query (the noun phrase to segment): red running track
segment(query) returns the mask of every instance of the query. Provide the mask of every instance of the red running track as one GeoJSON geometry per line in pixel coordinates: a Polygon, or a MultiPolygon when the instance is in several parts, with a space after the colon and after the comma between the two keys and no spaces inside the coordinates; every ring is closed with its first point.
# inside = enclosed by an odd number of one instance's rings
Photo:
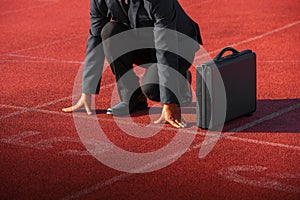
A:
{"type": "MultiPolygon", "coordinates": [[[[183,7],[200,25],[205,44],[204,49],[213,57],[224,46],[233,46],[239,50],[251,49],[257,53],[257,111],[252,117],[245,117],[226,124],[220,138],[205,158],[199,158],[198,154],[205,141],[207,145],[206,131],[199,129],[195,126],[195,106],[183,108],[184,116],[191,126],[182,133],[188,135],[196,133],[195,137],[184,154],[177,160],[164,168],[148,173],[127,173],[113,169],[100,162],[88,152],[80,139],[75,119],[88,119],[82,111],[74,115],[62,113],[59,109],[72,103],[72,93],[75,80],[84,58],[89,24],[89,1],[45,0],[2,0],[0,10],[0,39],[0,64],[2,75],[0,87],[0,154],[1,158],[0,185],[0,199],[205,199],[299,199],[300,195],[300,86],[299,82],[300,28],[299,10],[300,4],[298,0],[276,1],[267,0],[263,1],[180,0],[183,7]]],[[[115,118],[106,115],[104,111],[111,103],[110,95],[100,95],[95,98],[97,113],[92,119],[99,124],[109,139],[117,146],[127,151],[139,153],[154,152],[170,143],[178,133],[168,125],[161,127],[152,125],[151,121],[159,116],[160,108],[156,106],[151,109],[150,113],[140,112],[131,117],[115,118]],[[124,124],[128,132],[137,132],[129,120],[133,120],[138,127],[159,133],[147,138],[138,138],[129,135],[117,126],[124,124]]],[[[104,74],[102,93],[111,94],[114,88],[114,78],[108,69],[104,74]]],[[[172,158],[172,154],[157,160],[158,164],[172,158]]]]}

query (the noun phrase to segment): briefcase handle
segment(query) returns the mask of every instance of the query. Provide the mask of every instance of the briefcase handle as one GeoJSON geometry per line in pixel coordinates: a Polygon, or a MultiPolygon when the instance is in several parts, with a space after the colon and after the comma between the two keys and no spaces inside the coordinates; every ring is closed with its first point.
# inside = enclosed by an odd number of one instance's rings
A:
{"type": "Polygon", "coordinates": [[[215,61],[219,61],[222,57],[225,52],[230,51],[234,54],[240,53],[237,51],[237,50],[231,47],[227,47],[223,49],[214,59],[215,61]]]}

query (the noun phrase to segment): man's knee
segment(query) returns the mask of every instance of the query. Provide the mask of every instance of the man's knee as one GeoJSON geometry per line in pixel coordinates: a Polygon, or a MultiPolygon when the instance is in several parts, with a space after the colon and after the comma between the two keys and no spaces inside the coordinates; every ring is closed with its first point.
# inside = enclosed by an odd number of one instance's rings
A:
{"type": "Polygon", "coordinates": [[[125,25],[121,23],[112,21],[113,22],[109,22],[102,28],[101,35],[102,40],[104,40],[112,36],[122,32],[128,30],[128,27],[125,25]]]}
{"type": "Polygon", "coordinates": [[[154,83],[150,84],[146,84],[141,86],[142,91],[147,98],[153,101],[159,102],[160,101],[160,97],[159,86],[158,84],[153,84],[154,83]]]}

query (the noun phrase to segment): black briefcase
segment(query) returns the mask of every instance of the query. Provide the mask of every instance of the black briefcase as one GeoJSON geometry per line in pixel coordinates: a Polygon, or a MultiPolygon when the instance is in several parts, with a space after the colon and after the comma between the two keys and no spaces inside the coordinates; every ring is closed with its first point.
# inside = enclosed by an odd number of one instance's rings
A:
{"type": "Polygon", "coordinates": [[[256,110],[256,54],[250,50],[246,50],[239,52],[236,49],[229,47],[222,50],[214,59],[210,61],[197,66],[196,81],[196,104],[197,126],[204,129],[215,129],[227,122],[241,116],[250,115],[256,110]],[[224,56],[227,52],[231,52],[231,54],[224,56]]]}

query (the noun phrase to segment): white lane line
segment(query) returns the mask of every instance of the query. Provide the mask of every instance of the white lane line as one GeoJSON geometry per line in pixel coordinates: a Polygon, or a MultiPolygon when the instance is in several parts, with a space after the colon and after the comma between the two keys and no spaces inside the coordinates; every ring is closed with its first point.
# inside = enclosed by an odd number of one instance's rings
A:
{"type": "MultiPolygon", "coordinates": [[[[228,139],[234,141],[239,141],[247,143],[259,144],[261,145],[277,147],[289,149],[298,151],[300,150],[300,146],[291,145],[279,143],[274,142],[270,142],[261,140],[247,138],[243,138],[236,136],[231,136],[229,133],[228,135],[214,136],[210,136],[213,138],[210,140],[219,139],[228,139]]],[[[192,148],[194,149],[198,149],[204,145],[206,145],[210,143],[208,142],[205,144],[201,143],[193,146],[192,148]]],[[[294,134],[298,134],[300,133],[296,133],[294,134]]],[[[285,134],[284,132],[283,134],[285,134]]],[[[213,140],[212,142],[214,142],[213,140]]]]}
{"type": "Polygon", "coordinates": [[[300,63],[300,60],[258,60],[258,62],[271,63],[300,63]]]}
{"type": "Polygon", "coordinates": [[[243,125],[237,128],[232,129],[228,131],[227,131],[221,135],[215,135],[211,134],[211,141],[208,140],[206,143],[201,143],[194,146],[191,148],[196,149],[201,147],[204,145],[208,145],[211,143],[215,142],[215,140],[222,139],[228,139],[236,141],[236,140],[250,143],[259,144],[277,147],[285,148],[295,150],[300,150],[300,146],[290,145],[272,142],[263,141],[254,139],[242,138],[241,138],[237,136],[230,136],[245,130],[267,121],[273,119],[282,115],[300,108],[300,102],[281,110],[275,112],[263,117],[256,120],[243,125]]]}
{"type": "MultiPolygon", "coordinates": [[[[100,183],[98,183],[92,186],[85,189],[79,191],[75,193],[70,195],[63,198],[61,199],[66,200],[78,198],[83,196],[94,192],[99,190],[104,187],[125,179],[129,177],[136,175],[134,174],[123,173],[117,176],[114,176],[113,178],[106,180],[100,183]]],[[[170,159],[168,158],[164,158],[158,162],[162,162],[167,159],[170,159]]],[[[186,152],[189,152],[195,148],[193,147],[186,152]]],[[[295,191],[291,191],[289,192],[293,192],[295,191]]],[[[156,164],[155,162],[154,164],[156,164]]]]}
{"type": "MultiPolygon", "coordinates": [[[[84,64],[84,61],[66,60],[62,60],[54,58],[46,57],[42,57],[34,56],[19,54],[11,53],[9,53],[5,56],[14,57],[27,58],[31,60],[0,60],[0,62],[34,62],[54,62],[52,63],[58,62],[74,64],[84,64]]],[[[105,58],[104,62],[104,66],[108,66],[109,64],[107,60],[105,58]]]]}
{"type": "Polygon", "coordinates": [[[84,62],[82,61],[62,60],[59,59],[46,57],[34,56],[19,54],[12,53],[8,53],[7,56],[11,57],[15,57],[26,58],[37,60],[41,60],[56,61],[65,61],[83,64],[84,62]]]}
{"type": "MultiPolygon", "coordinates": [[[[273,30],[262,34],[248,39],[242,41],[237,43],[235,43],[231,45],[229,45],[233,47],[242,44],[259,39],[261,38],[272,34],[286,29],[296,25],[300,23],[300,19],[299,21],[294,22],[278,28],[274,29],[273,30]]],[[[43,46],[54,44],[70,40],[81,38],[83,36],[78,36],[76,37],[70,38],[65,40],[61,40],[55,41],[51,43],[41,45],[25,49],[21,50],[18,50],[13,53],[15,53],[26,50],[36,48],[43,46]]],[[[222,50],[223,49],[219,49],[209,52],[209,54],[217,53],[218,52],[222,50]]],[[[199,55],[195,57],[195,60],[199,59],[203,57],[202,55],[199,55]]],[[[15,116],[14,114],[13,116],[15,116]]]]}
{"type": "Polygon", "coordinates": [[[49,102],[39,105],[38,105],[34,107],[28,107],[30,108],[18,106],[13,106],[1,104],[1,107],[3,107],[15,109],[19,109],[21,111],[17,111],[9,114],[8,115],[0,116],[0,120],[15,116],[26,112],[28,111],[32,111],[32,110],[48,106],[62,101],[68,100],[72,98],[72,96],[68,96],[70,97],[65,97],[60,99],[49,102]]]}
{"type": "Polygon", "coordinates": [[[53,61],[47,60],[1,60],[0,58],[0,62],[3,63],[59,63],[74,64],[83,64],[83,62],[77,61],[60,60],[55,60],[57,61],[51,60],[53,61]]]}
{"type": "MultiPolygon", "coordinates": [[[[87,34],[83,34],[79,35],[77,33],[77,35],[69,37],[66,39],[60,39],[50,42],[34,46],[22,49],[19,49],[12,52],[10,53],[16,53],[25,51],[30,50],[37,49],[43,47],[50,46],[56,44],[60,44],[64,42],[67,42],[72,40],[76,40],[84,37],[88,37],[88,35],[87,34]]],[[[1,54],[0,55],[3,55],[1,56],[6,55],[7,55],[7,53],[3,53],[1,54]]]]}
{"type": "MultiPolygon", "coordinates": [[[[232,140],[240,140],[240,138],[235,136],[236,137],[230,136],[240,132],[241,132],[264,122],[275,118],[280,116],[284,114],[295,110],[299,108],[300,108],[300,102],[293,105],[283,109],[270,114],[251,122],[245,124],[237,128],[232,129],[228,131],[227,131],[221,135],[212,135],[210,141],[209,139],[206,143],[202,143],[196,146],[199,148],[204,145],[208,145],[215,142],[215,140],[221,139],[222,138],[226,138],[232,140]]],[[[300,146],[287,145],[285,144],[271,142],[267,142],[258,140],[244,138],[241,140],[247,142],[251,143],[267,145],[277,147],[282,147],[291,149],[296,150],[300,150],[300,146]]]]}
{"type": "MultiPolygon", "coordinates": [[[[240,127],[230,130],[229,129],[229,133],[225,133],[219,136],[212,133],[208,134],[213,138],[210,140],[227,139],[228,139],[236,141],[236,140],[250,143],[266,145],[277,147],[285,148],[295,150],[300,150],[300,146],[290,145],[272,142],[263,141],[252,139],[244,138],[240,138],[236,136],[230,136],[238,132],[239,131],[242,131],[251,127],[255,126],[268,120],[270,120],[291,111],[295,110],[300,107],[300,103],[299,103],[284,109],[278,111],[254,121],[253,124],[251,121],[249,124],[240,126],[240,127]]],[[[73,117],[70,113],[66,113],[62,112],[45,110],[41,109],[33,108],[28,108],[17,106],[12,106],[8,105],[0,104],[0,106],[5,108],[22,109],[26,111],[38,112],[48,114],[60,115],[69,117],[73,117]]],[[[126,125],[131,125],[131,122],[120,120],[111,119],[107,118],[98,117],[95,119],[110,122],[118,121],[118,123],[126,125]]],[[[209,142],[204,144],[202,143],[192,146],[191,149],[195,149],[199,148],[203,145],[207,145],[210,143],[209,142]]],[[[197,135],[205,136],[209,133],[203,132],[196,132],[197,135]]],[[[157,129],[161,129],[155,125],[149,125],[149,128],[157,129]]],[[[173,131],[177,129],[171,127],[170,128],[166,127],[163,129],[173,131]]],[[[190,130],[183,130],[183,131],[188,133],[195,134],[195,132],[190,130]]],[[[80,115],[76,117],[89,118],[90,120],[90,117],[86,115],[80,115]]],[[[137,123],[138,125],[142,126],[145,124],[141,124],[137,123]]]]}
{"type": "Polygon", "coordinates": [[[58,59],[50,58],[45,58],[37,56],[33,56],[20,54],[12,53],[8,53],[7,56],[14,57],[28,58],[32,59],[36,59],[51,60],[56,60],[58,59]]]}
{"type": "MultiPolygon", "coordinates": [[[[280,27],[264,33],[250,38],[239,42],[238,43],[234,43],[228,46],[234,47],[239,45],[254,41],[261,38],[265,37],[277,32],[287,29],[300,23],[300,20],[280,27]]],[[[77,39],[81,38],[86,35],[84,33],[83,35],[75,36],[67,39],[59,40],[54,41],[49,43],[44,44],[31,47],[14,51],[11,55],[15,54],[18,52],[35,49],[46,46],[49,46],[54,44],[61,43],[68,41],[77,39]]],[[[220,48],[213,51],[207,53],[210,55],[220,52],[223,48],[220,48]]],[[[206,57],[202,55],[199,55],[195,57],[195,61],[202,58],[202,57],[206,57]]],[[[45,59],[47,59],[46,57],[45,59]]],[[[51,59],[50,57],[49,59],[51,59]]]]}
{"type": "Polygon", "coordinates": [[[9,57],[23,58],[28,59],[30,60],[7,60],[9,59],[4,60],[0,60],[1,63],[1,61],[6,62],[44,62],[58,62],[74,64],[82,64],[85,62],[81,61],[67,60],[63,60],[59,59],[46,57],[34,56],[19,54],[13,53],[9,53],[5,55],[9,57]]]}
{"type": "MultiPolygon", "coordinates": [[[[79,191],[64,198],[62,199],[72,199],[80,197],[88,194],[98,190],[106,186],[114,183],[131,176],[135,174],[122,173],[124,174],[119,175],[100,183],[94,185],[85,189],[79,191]]],[[[233,136],[228,135],[224,135],[219,138],[222,139],[228,139],[236,141],[242,141],[242,142],[258,144],[284,148],[295,150],[300,150],[300,146],[296,146],[277,143],[271,142],[262,141],[253,139],[241,138],[233,136]]],[[[255,125],[279,116],[296,109],[299,108],[300,103],[299,103],[279,111],[267,116],[263,120],[257,119],[255,125]]],[[[49,114],[55,114],[67,116],[72,117],[72,115],[65,113],[61,112],[44,110],[40,109],[32,109],[31,111],[39,112],[49,114]]],[[[187,152],[189,152],[198,148],[203,144],[197,144],[189,148],[187,152]]],[[[0,104],[1,107],[4,107],[20,109],[25,109],[27,108],[21,107],[8,106],[6,105],[0,104]]],[[[241,127],[234,129],[230,130],[232,131],[243,130],[248,128],[250,126],[241,126],[241,127]]],[[[115,121],[112,119],[104,119],[99,117],[98,119],[109,121],[115,121]]],[[[203,133],[200,132],[196,133],[203,136],[207,134],[205,132],[203,133]]],[[[89,118],[89,116],[81,115],[78,117],[85,117],[89,118]]],[[[171,130],[175,130],[177,129],[171,128],[165,128],[171,130]]],[[[192,131],[186,131],[194,134],[196,134],[192,131]]],[[[125,124],[129,124],[128,122],[124,122],[125,124]]],[[[120,120],[120,123],[122,123],[122,120],[120,120]]],[[[154,129],[157,126],[153,126],[154,129]]],[[[168,158],[164,158],[164,160],[166,159],[170,159],[168,158]]]]}
{"type": "MultiPolygon", "coordinates": [[[[230,46],[235,46],[261,38],[274,33],[285,29],[293,26],[299,24],[300,21],[296,21],[296,22],[291,23],[287,25],[283,26],[273,30],[257,36],[251,38],[240,42],[238,43],[233,44],[230,46]]],[[[70,38],[66,40],[60,40],[52,42],[53,43],[46,44],[47,45],[58,43],[65,41],[76,39],[81,37],[83,36],[78,36],[76,37],[70,38]]],[[[9,115],[1,117],[0,119],[1,119],[17,115],[18,113],[20,114],[27,111],[29,109],[13,113],[9,115]]],[[[16,51],[15,52],[26,50],[34,48],[37,48],[41,46],[45,46],[45,44],[44,45],[41,45],[25,49],[16,51]]],[[[220,49],[216,50],[208,53],[211,54],[221,51],[220,50],[222,49],[220,49]]],[[[30,108],[30,109],[34,109],[44,107],[43,104],[42,106],[38,106],[30,108]]],[[[53,104],[53,102],[48,102],[51,104],[45,104],[46,106],[49,105],[53,104]]],[[[58,102],[62,101],[60,98],[58,101],[58,102]]],[[[72,98],[70,97],[66,97],[67,99],[72,98]]],[[[54,102],[56,103],[55,100],[54,102]]],[[[13,55],[12,53],[11,55],[13,55]]],[[[112,85],[114,85],[113,83],[112,85]]],[[[62,99],[64,100],[66,99],[62,99]]]]}
{"type": "Polygon", "coordinates": [[[55,1],[52,1],[54,2],[44,4],[42,5],[38,5],[25,8],[13,10],[6,11],[1,13],[0,15],[2,16],[10,14],[19,13],[25,11],[31,10],[33,9],[46,7],[54,5],[55,1]]]}
{"type": "MultiPolygon", "coordinates": [[[[104,181],[96,184],[90,187],[88,187],[73,194],[67,196],[61,199],[62,200],[66,200],[75,199],[94,192],[108,185],[110,185],[124,179],[136,175],[133,173],[121,173],[120,175],[114,176],[114,177],[104,181]]],[[[134,170],[137,171],[142,171],[143,169],[147,169],[151,168],[151,167],[169,160],[176,156],[178,153],[179,152],[175,152],[172,154],[168,155],[168,156],[157,160],[144,166],[139,169],[134,170]]],[[[189,152],[193,149],[189,148],[187,151],[188,152],[189,152]]]]}
{"type": "MultiPolygon", "coordinates": [[[[260,124],[267,121],[275,118],[300,108],[300,102],[293,105],[265,116],[236,128],[227,131],[221,135],[210,133],[205,132],[207,131],[201,132],[197,132],[196,135],[206,136],[208,133],[212,138],[212,140],[219,139],[226,139],[237,140],[235,136],[230,136],[232,135],[250,128],[260,124]]],[[[61,115],[71,117],[73,116],[69,113],[66,113],[57,111],[53,111],[41,109],[41,107],[48,106],[73,97],[67,97],[61,99],[38,106],[29,108],[25,107],[0,104],[0,107],[4,108],[17,109],[22,110],[18,112],[28,112],[26,111],[38,112],[48,114],[61,115]]],[[[300,146],[287,145],[279,143],[265,142],[257,140],[249,140],[246,138],[238,138],[238,140],[242,140],[253,143],[266,144],[268,145],[282,147],[295,150],[300,150],[300,146]]],[[[119,119],[102,118],[101,115],[94,120],[98,120],[110,122],[116,122],[121,123],[125,125],[131,125],[132,122],[119,119]]],[[[201,145],[206,145],[210,143],[208,142],[204,144],[203,143],[196,145],[191,148],[195,149],[201,147],[201,145]]],[[[77,117],[90,119],[90,116],[86,115],[83,115],[79,113],[77,117]]],[[[163,129],[173,131],[178,129],[172,127],[166,127],[163,129]]],[[[187,130],[181,130],[187,133],[195,134],[195,131],[187,130]]],[[[161,129],[154,124],[152,125],[148,125],[149,128],[154,128],[161,129]]],[[[136,123],[137,125],[144,126],[144,123],[136,123]]]]}
{"type": "MultiPolygon", "coordinates": [[[[267,146],[279,147],[284,148],[295,150],[299,151],[300,150],[300,146],[290,145],[278,143],[273,142],[269,142],[261,140],[252,139],[246,138],[240,138],[236,136],[226,136],[223,138],[229,139],[235,141],[240,141],[248,143],[259,144],[267,146]]],[[[298,134],[300,133],[295,133],[298,134]]]]}
{"type": "MultiPolygon", "coordinates": [[[[262,38],[273,34],[274,33],[279,32],[281,31],[297,25],[300,23],[300,20],[293,22],[283,26],[277,28],[272,30],[256,36],[250,38],[239,42],[228,45],[227,46],[235,47],[240,45],[254,41],[262,38]]],[[[210,55],[217,53],[218,53],[224,48],[222,48],[218,49],[207,53],[210,55]]],[[[195,57],[195,61],[204,57],[206,57],[202,55],[199,55],[195,57]]]]}
{"type": "MultiPolygon", "coordinates": [[[[226,139],[242,141],[250,143],[266,145],[277,147],[285,148],[295,150],[300,150],[300,146],[290,145],[272,142],[262,141],[254,139],[242,138],[235,136],[230,136],[232,135],[262,123],[280,116],[284,114],[295,110],[300,107],[300,102],[289,107],[273,113],[264,117],[258,119],[245,125],[243,125],[237,128],[229,130],[229,131],[220,135],[211,133],[203,132],[199,132],[195,133],[195,131],[187,130],[182,130],[182,132],[204,136],[209,135],[212,139],[210,140],[222,139],[226,139]]],[[[29,111],[42,113],[49,114],[60,115],[69,117],[73,117],[70,113],[66,113],[57,111],[53,111],[45,110],[37,108],[30,108],[0,104],[0,107],[15,109],[22,109],[22,111],[29,111]]],[[[126,125],[132,125],[132,123],[128,121],[124,121],[121,119],[117,119],[103,118],[100,116],[94,120],[98,120],[110,122],[116,122],[126,125]]],[[[192,150],[199,148],[203,145],[208,145],[209,142],[205,143],[201,143],[191,147],[192,150]]],[[[76,117],[92,119],[87,115],[78,114],[79,115],[76,117]]],[[[152,125],[148,125],[149,128],[158,129],[162,129],[154,124],[152,125]]],[[[164,130],[168,130],[173,131],[178,129],[170,127],[168,127],[164,127],[164,130]]],[[[145,125],[141,123],[137,123],[137,125],[143,126],[145,125]]]]}
{"type": "Polygon", "coordinates": [[[199,7],[206,3],[208,3],[212,1],[213,0],[203,0],[205,1],[201,1],[197,3],[195,3],[191,2],[191,4],[187,6],[184,6],[183,9],[186,10],[190,9],[192,9],[190,8],[195,9],[195,7],[199,7]]]}
{"type": "MultiPolygon", "coordinates": [[[[263,37],[279,31],[297,24],[299,23],[299,21],[295,24],[289,25],[279,28],[267,33],[251,38],[247,40],[245,40],[241,42],[233,44],[230,46],[235,46],[249,42],[263,37]]],[[[106,186],[104,185],[109,185],[120,180],[129,176],[128,174],[123,174],[118,176],[117,176],[113,178],[101,183],[101,187],[106,186]]],[[[95,189],[94,187],[90,187],[91,190],[82,190],[83,192],[85,191],[85,193],[81,193],[83,194],[78,196],[79,197],[86,194],[93,192],[101,188],[96,187],[95,189]]],[[[46,45],[41,45],[39,46],[33,47],[21,50],[15,51],[16,52],[22,51],[30,49],[37,48],[41,46],[45,46],[46,45]]],[[[216,50],[209,53],[212,54],[220,51],[222,49],[220,49],[216,50]]],[[[228,138],[229,136],[227,136],[223,138],[228,138]]],[[[230,136],[232,139],[233,137],[230,136]]],[[[242,138],[238,138],[241,139],[242,141],[242,138]]],[[[49,45],[48,43],[47,45],[49,45]]],[[[97,185],[99,185],[98,183],[97,185]]],[[[52,113],[53,115],[53,112],[52,113]]]]}
{"type": "MultiPolygon", "coordinates": [[[[29,111],[36,111],[40,108],[41,108],[55,104],[66,100],[69,100],[76,96],[79,96],[80,94],[76,95],[66,97],[52,101],[44,103],[45,104],[40,104],[34,107],[28,107],[16,106],[0,104],[1,107],[11,108],[12,109],[16,109],[21,110],[2,116],[0,116],[0,120],[5,119],[11,117],[13,117],[17,115],[22,114],[29,111]]],[[[115,85],[115,83],[113,83],[111,84],[105,85],[100,88],[103,90],[109,88],[115,85]]]]}
{"type": "Polygon", "coordinates": [[[65,197],[60,200],[66,200],[75,199],[83,196],[94,192],[106,186],[111,185],[114,183],[126,178],[127,178],[133,175],[134,174],[122,173],[122,174],[115,176],[112,178],[94,185],[85,189],[81,190],[80,191],[65,197]]]}
{"type": "Polygon", "coordinates": [[[249,185],[261,188],[263,188],[280,191],[291,193],[300,193],[300,188],[296,186],[285,183],[277,179],[286,179],[295,178],[299,177],[299,174],[283,173],[276,173],[270,174],[266,173],[268,169],[267,167],[259,166],[249,166],[243,165],[245,166],[232,166],[225,168],[222,169],[218,171],[218,174],[224,178],[230,181],[233,181],[240,184],[249,185]],[[253,172],[251,173],[252,175],[254,171],[255,173],[256,174],[260,174],[260,176],[254,177],[248,176],[250,175],[246,176],[245,177],[245,172],[253,172]]]}
{"type": "MultiPolygon", "coordinates": [[[[279,32],[299,24],[300,22],[300,20],[280,27],[264,33],[250,38],[239,42],[228,45],[229,46],[233,47],[250,42],[257,40],[270,35],[274,33],[279,32]]],[[[20,54],[16,54],[17,52],[34,49],[37,48],[44,46],[50,45],[76,39],[83,37],[83,35],[79,36],[78,36],[63,40],[54,41],[54,42],[36,46],[24,49],[14,51],[14,53],[11,53],[7,55],[11,56],[15,55],[16,56],[20,54]]],[[[223,48],[221,48],[210,52],[208,52],[209,55],[220,52],[223,48]]],[[[203,57],[202,55],[199,55],[195,57],[195,60],[199,59],[203,57]]],[[[42,58],[44,59],[55,60],[57,59],[49,58],[42,58]]],[[[37,58],[39,57],[29,56],[28,57],[33,58],[37,58]]],[[[77,62],[81,62],[79,61],[74,61],[77,62]]],[[[23,56],[25,55],[20,55],[23,56]]],[[[295,61],[298,62],[300,61],[295,61]]]]}
{"type": "Polygon", "coordinates": [[[293,22],[283,26],[277,28],[270,31],[256,36],[245,40],[237,43],[232,44],[232,46],[236,46],[247,43],[251,42],[255,40],[260,39],[264,37],[268,36],[274,33],[279,32],[281,31],[297,25],[300,23],[300,20],[293,22]]]}
{"type": "Polygon", "coordinates": [[[270,35],[274,33],[279,32],[281,31],[297,25],[300,23],[300,20],[293,22],[283,26],[277,28],[272,30],[256,36],[242,41],[237,43],[232,44],[231,46],[236,46],[247,43],[251,42],[255,40],[257,40],[270,35]]]}
{"type": "MultiPolygon", "coordinates": [[[[92,186],[65,197],[61,199],[64,200],[68,200],[78,198],[83,196],[94,192],[106,186],[122,180],[131,176],[136,175],[134,174],[122,173],[121,175],[115,176],[112,178],[96,184],[92,186]]],[[[243,138],[228,135],[224,135],[219,137],[219,139],[229,139],[235,141],[240,141],[248,143],[252,143],[257,144],[271,146],[285,148],[295,150],[300,150],[300,146],[289,145],[271,142],[262,141],[253,139],[243,138]]],[[[300,103],[294,105],[280,111],[273,113],[272,114],[265,117],[264,120],[256,120],[255,126],[256,125],[265,121],[268,120],[272,119],[281,115],[299,108],[300,104],[300,103]]],[[[186,153],[192,151],[201,147],[203,143],[199,143],[201,144],[194,145],[189,148],[186,153]]],[[[247,126],[241,126],[241,127],[234,129],[230,130],[232,131],[239,130],[244,130],[249,127],[247,126]]],[[[203,136],[207,133],[203,133],[200,132],[196,133],[203,136]]],[[[186,131],[188,132],[195,133],[192,131],[186,131]]],[[[168,159],[170,158],[163,158],[163,160],[168,159]]],[[[174,131],[175,129],[170,128],[174,131]]]]}
{"type": "Polygon", "coordinates": [[[278,111],[266,116],[249,123],[243,125],[239,127],[228,131],[229,133],[225,133],[225,135],[229,135],[233,133],[230,132],[240,132],[244,130],[248,129],[257,125],[264,122],[277,117],[284,114],[297,109],[300,107],[300,102],[289,107],[278,111]]]}
{"type": "MultiPolygon", "coordinates": [[[[246,43],[247,42],[251,41],[264,37],[268,35],[270,35],[274,33],[288,28],[296,25],[300,23],[300,21],[296,21],[296,22],[291,23],[287,25],[283,26],[273,30],[257,36],[251,38],[237,43],[231,45],[231,46],[235,46],[246,43]]],[[[6,118],[13,116],[15,116],[22,113],[26,112],[28,109],[26,110],[18,111],[5,116],[0,117],[0,120],[6,118]]],[[[208,53],[211,54],[221,51],[220,50],[222,49],[220,49],[216,50],[208,53]]],[[[30,109],[34,109],[44,107],[42,104],[41,106],[37,106],[30,109]]],[[[46,106],[51,105],[57,102],[54,101],[52,102],[48,102],[51,104],[45,104],[46,106]]],[[[52,44],[60,42],[64,40],[58,40],[60,41],[56,41],[52,42],[52,44]]],[[[63,41],[71,40],[75,38],[79,38],[78,36],[76,37],[65,40],[63,41]]],[[[65,100],[65,97],[63,100],[59,99],[58,102],[65,100]]],[[[11,53],[10,55],[17,55],[19,54],[15,54],[11,53]]],[[[72,97],[66,97],[68,99],[72,97]]],[[[34,48],[38,48],[36,47],[31,47],[34,48]]],[[[45,44],[48,45],[50,44],[45,44]]],[[[81,35],[80,37],[82,37],[81,35]]],[[[15,52],[17,52],[16,50],[15,52]]]]}
{"type": "MultiPolygon", "coordinates": [[[[241,138],[237,136],[232,136],[228,135],[226,136],[221,136],[217,138],[222,139],[228,139],[234,141],[239,141],[247,143],[259,144],[261,145],[277,147],[289,149],[298,151],[300,150],[300,146],[290,145],[280,143],[270,142],[260,140],[245,138],[241,138]]],[[[203,146],[202,142],[201,144],[194,145],[192,148],[195,149],[197,149],[203,146]]]]}

